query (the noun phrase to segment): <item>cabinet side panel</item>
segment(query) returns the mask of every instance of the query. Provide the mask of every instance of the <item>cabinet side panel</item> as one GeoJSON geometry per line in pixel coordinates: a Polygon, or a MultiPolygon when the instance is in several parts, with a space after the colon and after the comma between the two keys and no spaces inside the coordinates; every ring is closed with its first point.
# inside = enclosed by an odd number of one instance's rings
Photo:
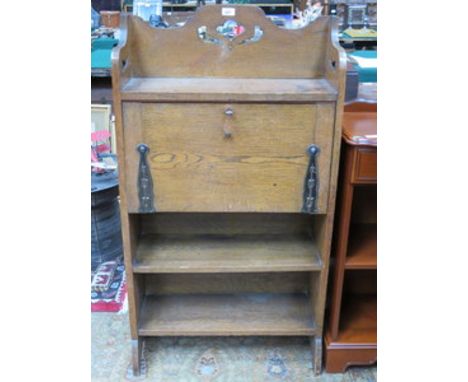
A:
{"type": "Polygon", "coordinates": [[[322,256],[322,260],[324,268],[320,275],[319,288],[320,292],[314,306],[318,334],[322,336],[329,267],[329,262],[334,219],[336,194],[340,156],[342,129],[342,119],[344,100],[346,72],[346,54],[343,48],[339,45],[338,30],[338,19],[334,17],[329,25],[328,38],[328,43],[325,60],[326,74],[327,79],[336,86],[339,95],[334,112],[334,120],[332,138],[333,145],[332,149],[328,198],[327,213],[324,224],[317,224],[315,237],[317,238],[318,246],[322,256]]]}
{"type": "Polygon", "coordinates": [[[120,95],[120,61],[118,51],[113,59],[113,72],[112,81],[117,144],[117,153],[119,169],[119,189],[120,201],[121,227],[123,242],[124,259],[126,272],[128,297],[130,327],[131,331],[131,336],[133,340],[138,340],[138,330],[137,326],[139,313],[144,292],[143,277],[134,275],[132,267],[133,259],[136,254],[136,250],[139,228],[139,218],[136,216],[131,217],[128,213],[128,200],[125,186],[126,182],[125,150],[124,131],[124,122],[122,116],[122,107],[120,95]]]}

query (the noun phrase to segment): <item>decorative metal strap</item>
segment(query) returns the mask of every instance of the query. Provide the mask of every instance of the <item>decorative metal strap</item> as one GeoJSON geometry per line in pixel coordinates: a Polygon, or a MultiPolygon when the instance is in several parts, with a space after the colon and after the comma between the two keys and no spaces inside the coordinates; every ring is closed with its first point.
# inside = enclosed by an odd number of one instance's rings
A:
{"type": "Polygon", "coordinates": [[[149,147],[145,144],[140,144],[136,146],[140,156],[138,175],[138,193],[140,206],[139,207],[139,213],[150,213],[155,212],[154,204],[153,185],[151,174],[147,161],[147,154],[149,151],[149,147]]]}
{"type": "Polygon", "coordinates": [[[304,188],[303,203],[303,207],[302,212],[308,213],[310,214],[316,212],[317,208],[316,205],[318,197],[318,170],[317,165],[316,158],[320,151],[319,147],[315,145],[310,145],[307,150],[310,157],[309,162],[307,173],[305,180],[304,188]]]}

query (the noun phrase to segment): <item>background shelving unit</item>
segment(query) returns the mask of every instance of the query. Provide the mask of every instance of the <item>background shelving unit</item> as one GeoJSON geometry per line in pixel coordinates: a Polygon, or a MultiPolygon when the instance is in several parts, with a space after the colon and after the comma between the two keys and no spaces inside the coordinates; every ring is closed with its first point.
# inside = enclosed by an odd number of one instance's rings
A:
{"type": "Polygon", "coordinates": [[[376,112],[345,112],[343,122],[344,145],[340,178],[339,198],[337,202],[337,219],[334,240],[334,258],[333,277],[330,282],[331,290],[327,329],[325,337],[325,359],[327,373],[344,372],[349,365],[367,365],[377,361],[377,236],[377,200],[376,196],[377,173],[376,112]]]}
{"type": "MultiPolygon", "coordinates": [[[[226,6],[256,6],[262,9],[268,15],[287,15],[292,16],[294,9],[294,3],[286,0],[281,2],[271,1],[273,2],[264,1],[252,2],[224,4],[226,6]]],[[[173,3],[169,1],[163,1],[163,12],[194,12],[200,5],[195,1],[188,1],[185,3],[173,3]]],[[[122,10],[125,12],[132,13],[133,9],[133,2],[122,2],[122,10]]]]}

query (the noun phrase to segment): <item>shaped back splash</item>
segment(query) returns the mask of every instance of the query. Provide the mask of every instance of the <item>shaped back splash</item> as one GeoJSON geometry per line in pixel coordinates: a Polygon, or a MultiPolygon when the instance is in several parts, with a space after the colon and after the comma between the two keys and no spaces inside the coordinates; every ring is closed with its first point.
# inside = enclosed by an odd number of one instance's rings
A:
{"type": "Polygon", "coordinates": [[[328,18],[320,17],[306,27],[294,30],[280,28],[271,21],[260,8],[251,6],[236,6],[211,5],[200,8],[181,28],[153,28],[138,17],[129,16],[125,18],[130,38],[135,38],[135,43],[129,42],[130,57],[137,61],[132,65],[133,76],[148,77],[215,77],[228,78],[232,77],[243,78],[315,78],[323,76],[326,69],[324,59],[329,44],[330,26],[328,18]]]}

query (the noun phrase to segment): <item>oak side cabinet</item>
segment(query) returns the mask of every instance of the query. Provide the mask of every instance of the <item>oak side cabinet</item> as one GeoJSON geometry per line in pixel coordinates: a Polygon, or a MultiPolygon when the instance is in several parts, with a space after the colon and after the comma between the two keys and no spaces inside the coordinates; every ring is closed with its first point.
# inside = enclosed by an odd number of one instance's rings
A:
{"type": "Polygon", "coordinates": [[[337,216],[333,244],[334,264],[330,281],[330,301],[325,338],[325,361],[326,371],[331,373],[344,372],[349,365],[368,365],[376,362],[377,356],[377,213],[377,145],[376,112],[345,112],[343,119],[343,138],[342,165],[340,169],[340,180],[337,199],[337,216]]]}
{"type": "Polygon", "coordinates": [[[310,338],[315,374],[321,370],[323,323],[341,136],[341,123],[346,56],[338,44],[336,20],[323,16],[303,29],[289,30],[277,28],[258,7],[212,5],[203,7],[181,28],[155,29],[136,17],[122,16],[121,42],[113,51],[113,94],[117,128],[122,224],[132,343],[132,370],[135,376],[141,374],[143,339],[150,336],[306,336],[310,338]]]}

